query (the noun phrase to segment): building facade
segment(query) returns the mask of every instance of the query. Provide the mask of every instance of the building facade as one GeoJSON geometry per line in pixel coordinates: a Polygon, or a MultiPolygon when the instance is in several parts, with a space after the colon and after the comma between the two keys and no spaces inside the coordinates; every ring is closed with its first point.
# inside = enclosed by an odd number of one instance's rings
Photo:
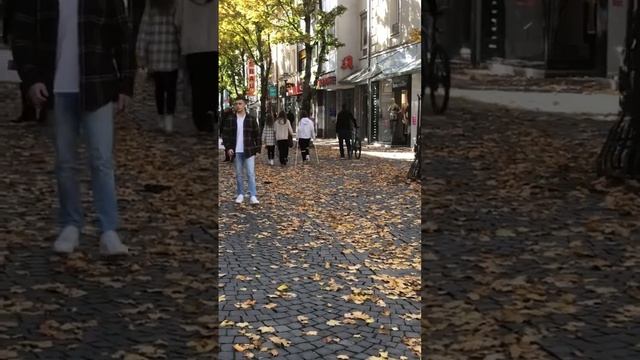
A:
{"type": "Polygon", "coordinates": [[[617,74],[620,61],[618,50],[624,43],[626,20],[626,11],[628,0],[564,0],[560,1],[542,0],[447,0],[448,6],[442,20],[442,33],[441,40],[453,58],[464,58],[467,49],[472,53],[472,60],[476,63],[489,62],[515,65],[540,70],[542,74],[571,74],[604,77],[611,77],[617,74]]]}

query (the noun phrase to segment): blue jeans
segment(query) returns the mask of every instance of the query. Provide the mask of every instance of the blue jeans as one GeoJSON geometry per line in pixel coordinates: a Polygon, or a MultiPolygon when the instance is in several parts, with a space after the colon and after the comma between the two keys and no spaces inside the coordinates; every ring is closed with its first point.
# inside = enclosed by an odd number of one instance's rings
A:
{"type": "Polygon", "coordinates": [[[81,228],[84,222],[79,183],[76,176],[77,162],[77,149],[78,141],[81,130],[86,138],[91,171],[91,183],[94,202],[102,232],[116,230],[118,225],[118,215],[113,160],[114,115],[112,102],[92,112],[86,112],[81,109],[78,93],[56,93],[55,98],[55,106],[50,115],[53,120],[56,156],[56,171],[59,205],[58,220],[61,228],[71,225],[81,228]]]}
{"type": "Polygon", "coordinates": [[[253,156],[246,158],[243,153],[236,153],[234,162],[235,166],[236,177],[237,187],[237,195],[244,195],[244,191],[243,176],[244,170],[246,169],[248,179],[249,191],[249,196],[257,196],[256,184],[255,177],[255,156],[253,156]]]}

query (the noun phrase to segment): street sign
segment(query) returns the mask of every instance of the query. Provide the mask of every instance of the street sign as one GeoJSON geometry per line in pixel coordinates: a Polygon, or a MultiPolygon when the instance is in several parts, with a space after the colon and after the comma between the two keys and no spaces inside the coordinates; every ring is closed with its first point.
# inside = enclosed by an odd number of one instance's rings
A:
{"type": "Polygon", "coordinates": [[[277,97],[277,87],[274,85],[269,85],[268,91],[269,95],[269,97],[277,97]]]}
{"type": "Polygon", "coordinates": [[[416,115],[412,115],[411,120],[412,118],[412,125],[417,125],[417,117],[416,115]]]}

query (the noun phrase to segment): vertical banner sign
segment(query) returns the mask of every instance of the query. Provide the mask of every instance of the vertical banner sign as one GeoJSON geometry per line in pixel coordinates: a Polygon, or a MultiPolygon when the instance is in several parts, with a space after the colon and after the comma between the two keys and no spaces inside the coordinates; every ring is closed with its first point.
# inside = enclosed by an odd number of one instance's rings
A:
{"type": "Polygon", "coordinates": [[[417,125],[417,117],[416,115],[412,115],[411,117],[412,121],[412,125],[417,125]]]}
{"type": "Polygon", "coordinates": [[[252,59],[249,59],[248,64],[248,88],[247,95],[250,96],[255,96],[256,94],[256,79],[255,68],[255,64],[252,59]]]}
{"type": "Polygon", "coordinates": [[[379,116],[380,112],[379,106],[379,83],[374,81],[371,85],[371,103],[372,101],[371,107],[372,111],[371,116],[371,135],[372,141],[378,141],[379,116]]]}

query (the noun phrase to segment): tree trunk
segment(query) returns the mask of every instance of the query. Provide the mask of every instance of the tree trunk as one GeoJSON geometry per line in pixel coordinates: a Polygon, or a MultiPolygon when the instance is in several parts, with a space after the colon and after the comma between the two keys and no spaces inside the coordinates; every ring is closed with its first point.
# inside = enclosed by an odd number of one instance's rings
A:
{"type": "Polygon", "coordinates": [[[621,94],[621,104],[622,110],[618,120],[611,129],[598,157],[597,169],[598,175],[613,178],[640,178],[640,48],[639,44],[640,40],[640,10],[635,10],[640,4],[640,0],[631,0],[628,5],[625,54],[619,74],[619,87],[621,94]]]}

